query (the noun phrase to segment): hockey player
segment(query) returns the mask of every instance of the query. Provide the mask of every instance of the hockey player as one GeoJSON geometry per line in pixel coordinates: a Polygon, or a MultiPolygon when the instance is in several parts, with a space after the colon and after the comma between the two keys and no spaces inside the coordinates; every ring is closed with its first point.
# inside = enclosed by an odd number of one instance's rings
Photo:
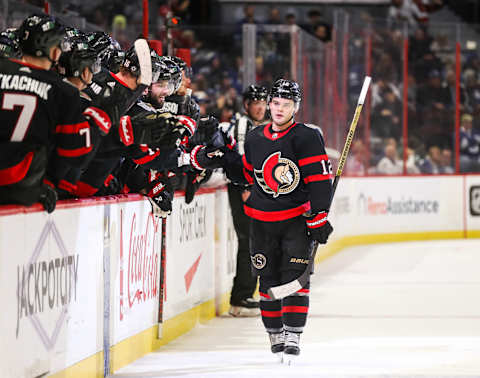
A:
{"type": "MultiPolygon", "coordinates": [[[[48,212],[54,211],[57,196],[48,180],[44,181],[48,160],[62,159],[72,165],[81,164],[91,151],[89,143],[90,123],[95,122],[82,112],[78,90],[66,82],[55,72],[49,71],[57,62],[61,53],[60,45],[65,35],[65,27],[52,17],[45,15],[32,15],[23,22],[18,31],[20,47],[23,53],[21,60],[9,59],[2,59],[0,63],[0,74],[2,78],[0,92],[2,107],[0,114],[3,126],[0,135],[0,202],[5,203],[17,203],[29,205],[40,201],[48,212]]],[[[108,129],[111,125],[107,115],[102,124],[108,129]]]]}
{"type": "Polygon", "coordinates": [[[0,33],[0,57],[9,58],[17,58],[17,59],[21,57],[21,52],[19,42],[18,34],[16,29],[9,28],[5,30],[0,33]]]}
{"type": "MultiPolygon", "coordinates": [[[[230,299],[230,307],[229,311],[230,315],[237,317],[260,315],[259,303],[253,299],[253,294],[256,288],[257,282],[257,277],[252,275],[249,250],[249,239],[250,219],[245,213],[243,207],[244,203],[250,194],[250,186],[240,185],[233,183],[228,183],[228,190],[229,201],[234,225],[238,241],[236,272],[233,283],[230,299]]],[[[244,154],[244,145],[246,136],[249,131],[265,122],[266,104],[268,93],[267,88],[254,85],[250,85],[243,93],[243,101],[244,109],[246,114],[233,119],[230,126],[233,130],[233,135],[237,142],[237,147],[240,154],[244,154]]]]}
{"type": "Polygon", "coordinates": [[[269,288],[292,281],[304,271],[309,261],[314,239],[324,245],[333,229],[327,219],[332,193],[331,176],[332,170],[320,131],[295,121],[295,115],[300,107],[301,97],[298,83],[280,78],[272,86],[267,101],[271,115],[272,122],[262,127],[254,128],[247,136],[242,157],[220,146],[216,154],[206,148],[198,151],[193,157],[200,166],[223,164],[227,169],[227,173],[233,181],[248,181],[253,187],[244,207],[245,213],[252,218],[250,233],[250,252],[253,272],[260,277],[260,306],[263,322],[271,341],[271,351],[289,363],[300,351],[300,336],[306,323],[309,304],[309,283],[294,294],[286,297],[282,300],[274,300],[267,293],[269,288]]]}

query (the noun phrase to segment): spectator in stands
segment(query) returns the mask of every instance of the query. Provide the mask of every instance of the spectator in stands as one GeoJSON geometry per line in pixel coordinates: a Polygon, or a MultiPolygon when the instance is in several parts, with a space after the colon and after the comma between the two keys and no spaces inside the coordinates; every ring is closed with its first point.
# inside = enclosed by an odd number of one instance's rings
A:
{"type": "Polygon", "coordinates": [[[374,108],[372,114],[372,133],[376,136],[382,138],[393,138],[399,141],[402,131],[401,117],[402,113],[402,105],[392,89],[389,86],[383,87],[382,94],[381,94],[383,101],[374,108]]]}
{"type": "Polygon", "coordinates": [[[437,174],[442,173],[441,170],[442,159],[440,146],[433,145],[429,147],[427,156],[423,160],[420,164],[420,169],[422,173],[427,174],[437,174]]]}
{"type": "Polygon", "coordinates": [[[271,25],[283,24],[280,13],[279,8],[275,6],[273,6],[269,8],[269,15],[266,21],[265,22],[266,24],[271,25]]]}
{"type": "Polygon", "coordinates": [[[351,149],[351,153],[348,158],[345,167],[345,171],[348,175],[357,176],[364,176],[366,172],[366,168],[367,152],[365,145],[361,139],[358,139],[353,142],[351,149]]]}
{"type": "Polygon", "coordinates": [[[297,23],[296,13],[290,12],[286,14],[285,19],[285,24],[290,26],[298,24],[297,23]]]}
{"type": "Polygon", "coordinates": [[[331,28],[329,24],[325,23],[320,23],[316,25],[314,29],[314,33],[315,37],[316,37],[323,42],[330,42],[331,40],[331,28]]]}
{"type": "Polygon", "coordinates": [[[442,86],[442,80],[440,72],[437,70],[433,70],[429,72],[428,78],[429,78],[427,83],[419,88],[417,95],[417,104],[421,110],[433,109],[439,111],[443,111],[449,107],[453,106],[453,101],[451,97],[450,91],[446,88],[442,86]]]}
{"type": "Polygon", "coordinates": [[[452,159],[452,150],[449,148],[443,148],[441,152],[441,156],[440,173],[447,174],[451,174],[455,173],[455,169],[453,168],[452,159]]]}
{"type": "Polygon", "coordinates": [[[391,175],[395,175],[402,174],[403,170],[403,162],[398,157],[396,147],[396,143],[390,143],[388,141],[384,149],[384,156],[378,163],[376,167],[377,173],[382,174],[391,175]]]}
{"type": "Polygon", "coordinates": [[[238,23],[240,26],[244,24],[257,24],[258,22],[256,18],[255,17],[255,6],[252,4],[248,4],[248,3],[244,5],[243,10],[244,16],[238,23]]]}
{"type": "Polygon", "coordinates": [[[480,132],[473,128],[473,117],[469,114],[465,114],[461,116],[460,139],[460,172],[474,172],[479,170],[480,166],[480,132]]]}
{"type": "Polygon", "coordinates": [[[316,9],[312,9],[308,11],[307,16],[307,22],[306,24],[302,26],[302,28],[311,34],[315,34],[315,32],[316,26],[322,23],[326,23],[320,10],[316,9]]]}

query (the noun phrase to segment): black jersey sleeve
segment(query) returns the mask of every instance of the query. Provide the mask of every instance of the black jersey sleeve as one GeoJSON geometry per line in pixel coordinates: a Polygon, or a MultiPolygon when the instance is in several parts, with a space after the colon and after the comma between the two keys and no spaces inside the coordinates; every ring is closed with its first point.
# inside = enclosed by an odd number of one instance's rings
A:
{"type": "Polygon", "coordinates": [[[312,214],[321,211],[328,211],[330,207],[332,192],[332,185],[331,181],[332,175],[332,166],[325,149],[325,144],[320,131],[303,125],[302,131],[295,140],[295,153],[297,157],[302,179],[309,193],[312,214]]]}

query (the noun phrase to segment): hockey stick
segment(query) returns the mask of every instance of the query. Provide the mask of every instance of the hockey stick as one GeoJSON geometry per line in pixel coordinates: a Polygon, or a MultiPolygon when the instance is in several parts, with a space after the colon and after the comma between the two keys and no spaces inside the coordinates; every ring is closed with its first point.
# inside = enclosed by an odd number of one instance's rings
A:
{"type": "Polygon", "coordinates": [[[134,48],[139,61],[140,71],[140,75],[137,82],[138,86],[134,91],[131,98],[127,104],[125,113],[136,103],[137,99],[141,96],[145,89],[151,85],[152,81],[152,68],[150,51],[150,47],[145,39],[137,39],[134,44],[134,48]]]}
{"type": "MultiPolygon", "coordinates": [[[[345,164],[346,160],[353,138],[354,134],[369,87],[372,78],[366,75],[363,84],[356,108],[345,143],[339,162],[332,188],[332,201],[341,175],[345,164]]],[[[296,280],[275,287],[271,287],[268,291],[269,296],[275,300],[283,298],[292,294],[303,288],[307,283],[314,264],[315,257],[318,245],[318,243],[314,242],[313,250],[307,266],[304,272],[296,280]]]]}

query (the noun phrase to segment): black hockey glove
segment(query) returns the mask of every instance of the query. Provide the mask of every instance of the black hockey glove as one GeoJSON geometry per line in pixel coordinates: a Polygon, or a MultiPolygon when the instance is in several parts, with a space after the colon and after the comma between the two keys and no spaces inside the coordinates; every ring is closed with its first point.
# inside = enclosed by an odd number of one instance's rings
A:
{"type": "Polygon", "coordinates": [[[306,221],[308,233],[311,238],[317,241],[321,244],[326,244],[329,236],[332,232],[333,228],[327,219],[328,214],[325,210],[313,215],[306,216],[306,221]]]}
{"type": "Polygon", "coordinates": [[[56,204],[58,198],[57,193],[53,188],[46,184],[42,184],[42,185],[39,197],[39,201],[43,206],[47,213],[51,213],[55,210],[56,204]]]}
{"type": "Polygon", "coordinates": [[[125,116],[121,117],[119,127],[119,135],[121,142],[127,146],[133,144],[146,144],[152,147],[175,147],[183,138],[192,136],[195,131],[196,123],[188,117],[182,116],[173,116],[165,114],[156,113],[145,111],[132,116],[125,116]]]}
{"type": "Polygon", "coordinates": [[[157,178],[152,181],[147,190],[147,196],[152,206],[152,214],[158,217],[165,218],[171,213],[172,209],[172,203],[174,195],[174,191],[169,182],[165,177],[162,176],[157,178]]]}
{"type": "Polygon", "coordinates": [[[214,134],[218,130],[219,120],[213,116],[207,116],[199,119],[197,126],[197,130],[194,135],[189,141],[189,147],[192,148],[197,145],[204,144],[211,140],[214,134]]]}
{"type": "Polygon", "coordinates": [[[225,153],[234,149],[236,143],[235,139],[222,130],[218,129],[213,135],[209,142],[204,146],[201,145],[194,147],[191,153],[191,164],[196,170],[214,169],[223,167],[225,153]]]}

